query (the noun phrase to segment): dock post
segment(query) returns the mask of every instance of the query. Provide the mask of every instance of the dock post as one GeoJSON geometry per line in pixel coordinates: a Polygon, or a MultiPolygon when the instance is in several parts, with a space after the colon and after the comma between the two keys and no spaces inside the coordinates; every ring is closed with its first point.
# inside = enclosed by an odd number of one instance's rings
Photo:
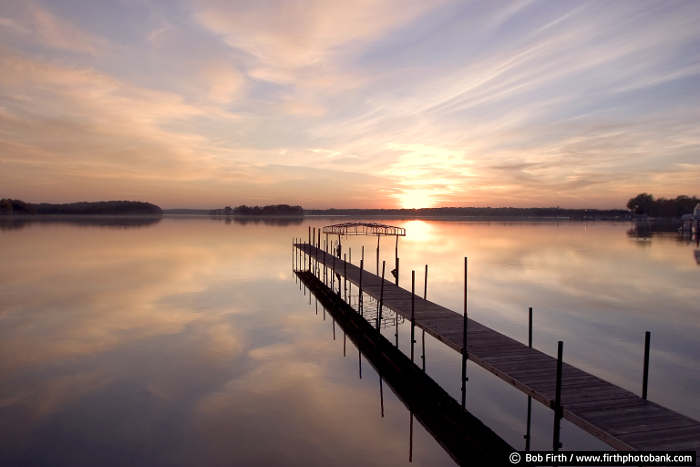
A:
{"type": "Polygon", "coordinates": [[[361,354],[361,349],[359,344],[358,347],[358,357],[359,375],[359,379],[362,379],[362,368],[361,361],[362,363],[361,354]]]}
{"type": "Polygon", "coordinates": [[[412,272],[412,284],[411,307],[411,361],[414,362],[414,355],[415,333],[415,269],[412,272]]]}
{"type": "Polygon", "coordinates": [[[553,446],[553,452],[558,452],[562,445],[560,442],[560,426],[562,414],[561,401],[562,368],[563,341],[558,341],[557,373],[556,376],[556,388],[554,406],[554,413],[553,446]]]}
{"type": "Polygon", "coordinates": [[[317,247],[320,248],[321,244],[321,230],[319,227],[318,232],[318,240],[317,247]]]}
{"type": "Polygon", "coordinates": [[[398,313],[395,313],[395,345],[398,349],[399,339],[399,330],[398,313]]]}
{"type": "Polygon", "coordinates": [[[409,440],[409,463],[412,463],[413,445],[413,420],[414,416],[412,410],[410,413],[410,426],[409,431],[410,429],[409,440]]]}
{"type": "Polygon", "coordinates": [[[363,264],[364,260],[362,259],[361,258],[360,267],[359,287],[358,304],[358,308],[360,312],[361,315],[363,315],[362,298],[362,282],[363,264]]]}
{"type": "Polygon", "coordinates": [[[397,273],[396,276],[396,284],[398,287],[398,279],[399,275],[398,274],[399,270],[399,266],[398,247],[398,235],[396,235],[395,252],[395,260],[396,258],[395,264],[395,268],[397,273]]]}
{"type": "MultiPolygon", "coordinates": [[[[352,291],[352,282],[349,282],[348,287],[348,303],[352,302],[351,301],[352,291]]],[[[348,251],[348,263],[352,265],[351,253],[351,249],[349,246],[348,251]]],[[[346,279],[347,281],[347,277],[346,275],[346,279]]]]}
{"type": "Polygon", "coordinates": [[[383,298],[384,285],[385,267],[385,261],[383,261],[382,266],[382,271],[380,293],[380,298],[378,306],[377,322],[376,325],[378,331],[380,328],[382,314],[383,298]]]}
{"type": "Polygon", "coordinates": [[[464,259],[464,307],[463,335],[462,358],[462,399],[461,403],[463,412],[466,408],[466,383],[468,379],[467,376],[467,360],[468,356],[467,345],[467,322],[468,318],[467,301],[467,283],[468,261],[466,256],[464,259]]]}
{"type": "Polygon", "coordinates": [[[326,249],[323,253],[324,267],[324,273],[326,286],[328,281],[327,280],[329,272],[329,268],[328,264],[327,259],[328,252],[326,251],[327,250],[327,242],[326,245],[326,249]]]}
{"type": "MultiPolygon", "coordinates": [[[[364,262],[364,244],[362,247],[361,256],[360,269],[361,269],[360,273],[360,277],[362,277],[363,266],[364,262]]],[[[362,294],[362,290],[360,286],[360,294],[359,299],[363,306],[362,294]]],[[[362,307],[362,316],[364,311],[362,307]]]]}
{"type": "Polygon", "coordinates": [[[648,372],[649,364],[650,337],[650,333],[648,330],[645,334],[644,362],[643,375],[643,379],[642,398],[647,401],[648,372]]]}
{"type": "Polygon", "coordinates": [[[383,388],[383,383],[382,385],[383,379],[380,373],[380,399],[381,413],[381,417],[384,418],[384,407],[383,388]]]}
{"type": "MultiPolygon", "coordinates": [[[[334,292],[335,291],[334,288],[335,268],[335,255],[333,255],[332,270],[331,274],[332,274],[331,284],[331,288],[334,292]]],[[[340,289],[340,283],[339,285],[339,291],[340,289]]]]}
{"type": "MultiPolygon", "coordinates": [[[[528,395],[527,424],[526,433],[524,436],[526,442],[525,447],[525,451],[530,451],[531,433],[531,418],[532,402],[532,398],[528,395]]],[[[532,348],[532,307],[529,307],[529,323],[528,344],[529,348],[532,348]]]]}
{"type": "Polygon", "coordinates": [[[428,266],[426,263],[425,268],[424,287],[424,300],[427,300],[427,294],[428,276],[428,266]]]}
{"type": "Polygon", "coordinates": [[[399,283],[399,259],[400,258],[396,257],[396,284],[398,287],[399,283]]]}
{"type": "MultiPolygon", "coordinates": [[[[425,329],[422,329],[422,368],[425,373],[425,329]]],[[[428,266],[426,263],[425,267],[424,286],[424,300],[427,301],[427,295],[428,273],[428,266]]]]}
{"type": "Polygon", "coordinates": [[[344,254],[344,265],[343,263],[344,269],[344,277],[343,284],[345,301],[347,301],[347,254],[344,254]]]}
{"type": "Polygon", "coordinates": [[[376,261],[377,275],[379,271],[379,269],[378,271],[379,265],[379,248],[380,236],[378,233],[377,238],[378,239],[377,246],[376,257],[376,261]]]}
{"type": "Polygon", "coordinates": [[[309,231],[309,245],[311,242],[311,228],[312,230],[311,226],[308,227],[309,231]]]}
{"type": "Polygon", "coordinates": [[[426,362],[425,355],[425,331],[423,328],[422,333],[422,357],[421,355],[422,361],[422,369],[425,373],[425,366],[426,362]]]}

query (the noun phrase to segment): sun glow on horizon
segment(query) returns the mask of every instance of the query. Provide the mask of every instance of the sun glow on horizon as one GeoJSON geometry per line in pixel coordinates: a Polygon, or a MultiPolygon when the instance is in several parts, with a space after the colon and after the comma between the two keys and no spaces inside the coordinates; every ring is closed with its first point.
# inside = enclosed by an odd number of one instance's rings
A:
{"type": "Polygon", "coordinates": [[[434,192],[431,190],[407,190],[402,193],[394,195],[399,201],[400,208],[405,209],[411,209],[432,208],[437,204],[437,200],[434,199],[434,192]]]}

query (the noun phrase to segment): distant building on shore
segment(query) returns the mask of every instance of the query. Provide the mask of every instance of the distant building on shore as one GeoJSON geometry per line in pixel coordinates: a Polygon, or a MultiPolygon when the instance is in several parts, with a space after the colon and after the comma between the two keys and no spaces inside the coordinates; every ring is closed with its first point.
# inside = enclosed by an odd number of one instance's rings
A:
{"type": "Polygon", "coordinates": [[[682,216],[683,224],[683,231],[689,231],[696,234],[700,232],[700,202],[695,207],[692,214],[686,214],[682,216]]]}

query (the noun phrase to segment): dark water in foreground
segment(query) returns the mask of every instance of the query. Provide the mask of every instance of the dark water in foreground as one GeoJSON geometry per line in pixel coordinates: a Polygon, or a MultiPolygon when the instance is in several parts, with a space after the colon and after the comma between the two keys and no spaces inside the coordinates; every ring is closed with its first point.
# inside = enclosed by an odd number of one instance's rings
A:
{"type": "MultiPolygon", "coordinates": [[[[381,414],[379,378],[364,360],[360,380],[357,352],[332,322],[299,288],[291,271],[291,238],[306,236],[308,225],[317,227],[341,221],[334,219],[307,219],[300,223],[233,223],[205,218],[167,218],[121,224],[109,219],[91,223],[26,221],[2,224],[0,253],[0,465],[144,465],[408,465],[410,413],[389,389],[383,388],[384,418],[381,414]]],[[[634,392],[640,393],[644,331],[652,331],[649,399],[695,418],[700,419],[698,357],[700,353],[699,284],[700,269],[693,256],[697,247],[671,233],[646,237],[629,236],[630,224],[558,222],[387,221],[406,228],[408,235],[400,240],[401,285],[410,284],[410,269],[416,269],[421,293],[424,265],[429,264],[428,299],[458,311],[462,309],[462,257],[469,256],[469,316],[526,343],[528,306],[535,308],[534,346],[553,356],[558,340],[564,340],[564,360],[634,392]]],[[[470,364],[467,409],[517,449],[523,450],[527,397],[501,381],[470,364]]],[[[427,372],[457,399],[460,387],[460,355],[427,337],[426,362],[427,372]]],[[[418,423],[414,423],[412,465],[454,465],[453,461],[418,423]]],[[[533,450],[551,447],[552,411],[533,403],[533,450]]],[[[605,445],[564,421],[562,432],[564,449],[607,449],[605,445]]],[[[377,239],[351,238],[347,243],[357,264],[361,246],[365,244],[367,262],[373,264],[377,239]]],[[[393,242],[383,240],[380,260],[392,261],[393,242]]],[[[400,327],[399,346],[407,351],[409,326],[400,327]]],[[[383,332],[393,342],[394,329],[383,332]]]]}

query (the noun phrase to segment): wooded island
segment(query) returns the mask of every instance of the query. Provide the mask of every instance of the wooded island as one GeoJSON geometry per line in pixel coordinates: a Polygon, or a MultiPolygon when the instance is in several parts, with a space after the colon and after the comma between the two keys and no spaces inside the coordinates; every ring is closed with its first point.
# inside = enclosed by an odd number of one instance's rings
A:
{"type": "Polygon", "coordinates": [[[6,199],[0,200],[0,214],[7,215],[17,214],[22,215],[54,215],[58,214],[67,215],[143,215],[164,214],[159,206],[147,202],[129,201],[112,201],[90,202],[81,202],[62,204],[41,203],[35,204],[27,203],[20,200],[6,199]]]}

